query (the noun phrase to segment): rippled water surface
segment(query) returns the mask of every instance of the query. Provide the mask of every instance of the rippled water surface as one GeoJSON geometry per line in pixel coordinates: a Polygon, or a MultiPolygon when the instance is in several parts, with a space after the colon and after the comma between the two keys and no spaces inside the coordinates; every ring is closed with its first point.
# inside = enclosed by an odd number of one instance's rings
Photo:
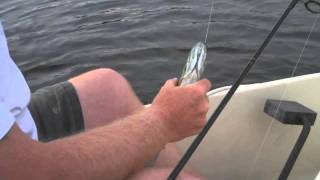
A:
{"type": "MultiPolygon", "coordinates": [[[[40,87],[62,81],[70,77],[89,70],[100,67],[110,67],[120,72],[128,78],[141,99],[145,102],[150,102],[164,81],[169,78],[179,76],[189,50],[197,41],[203,41],[211,2],[207,0],[128,0],[65,0],[61,1],[45,0],[1,0],[0,7],[0,16],[6,30],[12,55],[23,71],[33,91],[40,87]]],[[[266,1],[252,0],[216,0],[213,20],[208,42],[208,65],[205,73],[207,78],[213,81],[215,87],[227,85],[234,81],[287,5],[289,0],[270,0],[266,1]]],[[[315,16],[304,9],[303,5],[299,4],[282,27],[280,31],[265,52],[246,80],[246,83],[266,81],[290,76],[291,71],[298,58],[315,16]]],[[[316,27],[303,57],[303,63],[298,67],[297,75],[318,72],[320,67],[318,60],[320,43],[319,23],[316,27]]]]}
{"type": "MultiPolygon", "coordinates": [[[[150,102],[166,79],[179,76],[190,48],[197,42],[204,40],[207,22],[210,11],[210,0],[77,0],[1,0],[0,7],[0,18],[4,25],[8,37],[11,54],[25,75],[32,90],[64,80],[89,70],[101,67],[113,68],[123,74],[130,81],[141,100],[145,103],[150,102]]],[[[234,81],[284,10],[289,2],[288,0],[215,0],[215,9],[210,33],[209,31],[206,77],[213,81],[214,87],[229,85],[234,81]]],[[[299,4],[285,22],[279,32],[264,53],[244,83],[260,82],[289,77],[299,57],[315,17],[304,9],[303,4],[299,4]]],[[[311,36],[295,75],[320,72],[320,21],[311,36]]]]}

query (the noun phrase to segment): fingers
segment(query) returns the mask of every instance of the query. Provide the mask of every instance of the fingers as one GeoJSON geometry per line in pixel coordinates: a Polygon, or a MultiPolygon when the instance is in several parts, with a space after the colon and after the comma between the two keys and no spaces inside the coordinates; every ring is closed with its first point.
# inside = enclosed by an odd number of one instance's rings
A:
{"type": "MultiPolygon", "coordinates": [[[[193,89],[197,89],[201,94],[206,94],[211,88],[211,82],[207,79],[203,79],[193,84],[188,85],[185,87],[190,86],[188,87],[193,87],[193,89]]],[[[171,79],[167,80],[163,87],[164,88],[170,88],[177,87],[178,83],[178,79],[176,78],[171,79]]]]}
{"type": "Polygon", "coordinates": [[[166,87],[176,87],[178,82],[178,79],[176,78],[171,79],[167,80],[165,84],[163,85],[166,87]]]}
{"type": "Polygon", "coordinates": [[[211,82],[207,79],[203,79],[199,81],[194,84],[196,86],[204,93],[206,93],[210,90],[212,85],[211,86],[211,82]]]}

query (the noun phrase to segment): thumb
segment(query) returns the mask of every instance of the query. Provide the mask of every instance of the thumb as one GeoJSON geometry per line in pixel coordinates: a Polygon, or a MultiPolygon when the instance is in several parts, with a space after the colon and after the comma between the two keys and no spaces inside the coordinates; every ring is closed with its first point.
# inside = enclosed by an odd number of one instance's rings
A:
{"type": "Polygon", "coordinates": [[[164,83],[164,87],[176,87],[178,82],[178,79],[176,78],[171,79],[167,80],[165,84],[164,83]]]}
{"type": "Polygon", "coordinates": [[[207,79],[203,79],[199,81],[194,84],[195,86],[199,86],[202,90],[205,94],[206,93],[210,90],[212,85],[211,86],[211,82],[207,79]]]}

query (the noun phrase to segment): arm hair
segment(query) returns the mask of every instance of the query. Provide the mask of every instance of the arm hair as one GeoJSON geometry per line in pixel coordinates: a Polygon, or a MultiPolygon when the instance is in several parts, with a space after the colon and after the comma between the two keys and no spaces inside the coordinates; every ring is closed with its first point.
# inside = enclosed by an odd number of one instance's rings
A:
{"type": "Polygon", "coordinates": [[[27,137],[16,127],[13,128],[6,139],[0,142],[0,176],[6,179],[32,179],[36,180],[44,179],[93,180],[108,179],[113,180],[124,179],[144,167],[147,161],[155,157],[158,152],[162,150],[168,141],[167,134],[158,114],[149,110],[149,107],[134,115],[115,122],[112,124],[88,131],[77,135],[47,143],[43,143],[32,141],[27,137]]]}

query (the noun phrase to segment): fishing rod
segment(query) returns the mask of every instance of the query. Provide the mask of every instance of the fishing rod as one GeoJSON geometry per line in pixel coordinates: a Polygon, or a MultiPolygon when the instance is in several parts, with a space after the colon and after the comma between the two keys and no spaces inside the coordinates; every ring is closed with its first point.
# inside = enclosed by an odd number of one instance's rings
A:
{"type": "MultiPolygon", "coordinates": [[[[265,49],[272,39],[284,21],[295,7],[300,0],[292,0],[283,14],[276,23],[271,31],[258,49],[250,60],[247,65],[241,73],[239,77],[232,86],[228,92],[224,97],[202,130],[194,140],[173,170],[168,177],[167,180],[175,180],[178,176],[191,157],[202,141],[207,134],[210,129],[221,113],[235,93],[238,88],[250,71],[253,66],[256,62],[265,49]]],[[[319,5],[319,2],[315,0],[310,0],[305,2],[304,2],[306,7],[310,12],[315,13],[320,13],[311,9],[311,5],[314,4],[319,5]]]]}

